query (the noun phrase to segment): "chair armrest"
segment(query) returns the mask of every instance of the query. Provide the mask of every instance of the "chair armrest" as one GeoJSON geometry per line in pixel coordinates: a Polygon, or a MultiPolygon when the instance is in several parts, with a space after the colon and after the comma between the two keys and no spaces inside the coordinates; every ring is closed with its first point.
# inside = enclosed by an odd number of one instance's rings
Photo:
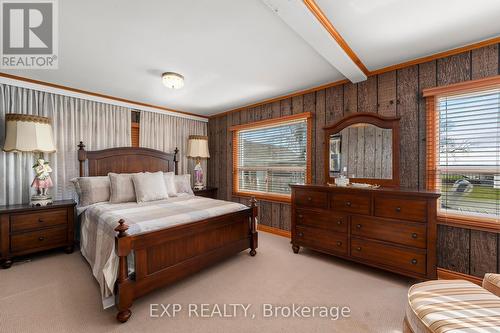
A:
{"type": "Polygon", "coordinates": [[[500,274],[498,274],[486,273],[482,284],[483,288],[500,297],[500,274]]]}

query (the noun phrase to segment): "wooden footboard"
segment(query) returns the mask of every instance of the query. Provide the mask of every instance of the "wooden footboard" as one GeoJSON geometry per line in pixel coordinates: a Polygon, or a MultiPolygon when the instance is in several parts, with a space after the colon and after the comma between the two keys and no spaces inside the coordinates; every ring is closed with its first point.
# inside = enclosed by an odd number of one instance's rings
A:
{"type": "Polygon", "coordinates": [[[116,302],[118,310],[117,319],[121,322],[126,322],[131,316],[131,307],[133,300],[156,289],[170,284],[182,278],[192,274],[216,262],[246,249],[250,249],[250,255],[255,256],[258,243],[258,237],[255,225],[255,218],[257,214],[256,202],[253,198],[250,208],[245,210],[191,223],[151,232],[131,236],[126,233],[128,226],[121,219],[115,231],[119,232],[116,237],[116,249],[119,260],[118,276],[116,284],[116,302]],[[128,275],[127,257],[133,250],[135,258],[135,274],[128,275]]]}

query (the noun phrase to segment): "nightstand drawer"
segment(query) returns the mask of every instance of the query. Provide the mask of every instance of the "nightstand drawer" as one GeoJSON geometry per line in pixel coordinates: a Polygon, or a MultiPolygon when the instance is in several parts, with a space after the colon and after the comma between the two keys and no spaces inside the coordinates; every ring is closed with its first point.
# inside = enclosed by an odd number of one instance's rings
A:
{"type": "Polygon", "coordinates": [[[11,237],[11,252],[13,253],[24,252],[32,249],[43,248],[49,248],[66,245],[67,241],[67,230],[66,226],[60,226],[62,227],[57,227],[19,234],[13,235],[11,237]]]}
{"type": "Polygon", "coordinates": [[[21,214],[15,214],[11,215],[11,232],[21,232],[31,230],[59,225],[67,224],[67,209],[62,209],[52,210],[36,212],[37,213],[21,214]]]}

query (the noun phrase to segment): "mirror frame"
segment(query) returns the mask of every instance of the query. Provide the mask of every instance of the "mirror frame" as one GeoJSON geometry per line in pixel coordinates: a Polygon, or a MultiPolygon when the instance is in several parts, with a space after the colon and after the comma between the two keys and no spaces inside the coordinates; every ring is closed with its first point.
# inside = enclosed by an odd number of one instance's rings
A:
{"type": "Polygon", "coordinates": [[[392,129],[392,179],[361,178],[350,178],[350,181],[355,182],[373,184],[390,187],[396,187],[400,186],[400,123],[400,117],[386,117],[373,113],[355,113],[346,116],[332,125],[323,127],[325,137],[324,146],[324,161],[325,183],[334,183],[334,177],[330,177],[329,162],[329,140],[331,135],[335,134],[352,125],[362,123],[374,125],[380,128],[388,129],[392,129]]]}

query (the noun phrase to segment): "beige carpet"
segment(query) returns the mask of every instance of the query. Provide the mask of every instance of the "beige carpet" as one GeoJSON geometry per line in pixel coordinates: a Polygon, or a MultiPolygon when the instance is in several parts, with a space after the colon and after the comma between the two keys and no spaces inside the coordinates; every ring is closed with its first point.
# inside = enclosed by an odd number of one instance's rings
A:
{"type": "Polygon", "coordinates": [[[17,263],[8,270],[0,270],[0,332],[332,332],[385,332],[392,333],[401,332],[407,288],[413,282],[408,279],[310,251],[301,251],[299,255],[293,254],[288,239],[260,232],[259,254],[253,258],[244,252],[175,285],[155,292],[135,302],[132,309],[133,314],[128,323],[121,325],[115,322],[115,309],[102,310],[98,288],[85,261],[78,252],[68,255],[59,252],[33,257],[31,262],[17,263]],[[281,319],[262,318],[261,306],[266,303],[277,305],[340,306],[350,306],[351,317],[335,321],[324,318],[295,318],[281,319]],[[256,313],[256,318],[189,318],[187,308],[189,303],[227,304],[232,303],[252,303],[249,313],[256,313]],[[178,303],[183,305],[183,310],[174,318],[149,318],[151,303],[178,303]]]}

